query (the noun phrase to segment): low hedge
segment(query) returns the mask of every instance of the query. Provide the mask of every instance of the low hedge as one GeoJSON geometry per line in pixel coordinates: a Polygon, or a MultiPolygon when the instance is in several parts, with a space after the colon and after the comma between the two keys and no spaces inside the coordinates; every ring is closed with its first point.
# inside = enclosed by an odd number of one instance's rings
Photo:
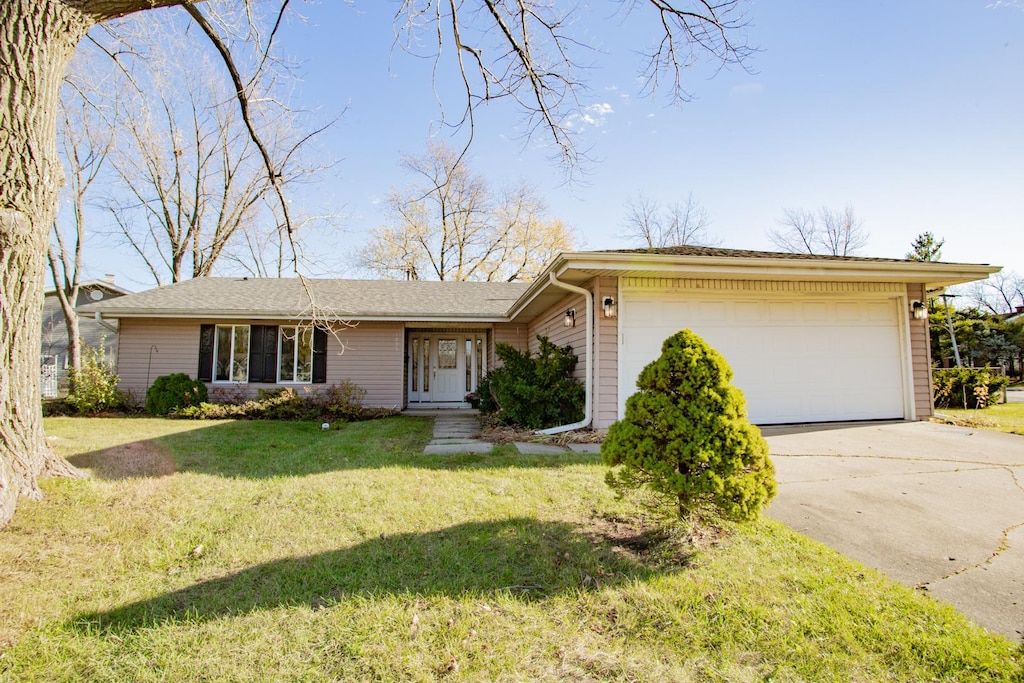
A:
{"type": "Polygon", "coordinates": [[[364,407],[362,403],[366,393],[365,389],[348,381],[315,393],[303,396],[290,387],[273,390],[259,390],[255,398],[240,396],[234,401],[212,403],[204,402],[172,411],[171,417],[186,419],[252,419],[347,422],[374,419],[392,415],[396,412],[389,408],[364,407]]]}
{"type": "Polygon", "coordinates": [[[996,403],[1000,394],[1009,383],[1009,379],[1001,374],[997,374],[990,368],[952,368],[934,369],[932,375],[934,404],[936,408],[959,408],[980,409],[996,403]]]}

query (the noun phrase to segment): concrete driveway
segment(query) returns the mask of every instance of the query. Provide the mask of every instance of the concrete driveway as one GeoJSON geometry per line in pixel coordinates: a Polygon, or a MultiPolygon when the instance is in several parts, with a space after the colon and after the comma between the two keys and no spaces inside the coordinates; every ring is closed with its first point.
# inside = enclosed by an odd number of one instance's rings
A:
{"type": "Polygon", "coordinates": [[[764,428],[778,476],[779,492],[768,511],[768,515],[866,565],[950,604],[984,627],[1016,641],[1024,640],[1024,436],[923,422],[889,423],[764,428]]]}

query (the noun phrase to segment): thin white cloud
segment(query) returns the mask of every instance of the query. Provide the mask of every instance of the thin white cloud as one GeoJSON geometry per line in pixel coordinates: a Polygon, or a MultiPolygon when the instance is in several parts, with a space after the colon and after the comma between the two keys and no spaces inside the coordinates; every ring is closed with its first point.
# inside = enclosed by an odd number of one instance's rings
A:
{"type": "Polygon", "coordinates": [[[577,127],[580,123],[595,127],[599,127],[603,126],[608,116],[614,113],[614,109],[610,103],[597,103],[583,108],[582,110],[568,117],[565,125],[569,128],[577,127]]]}

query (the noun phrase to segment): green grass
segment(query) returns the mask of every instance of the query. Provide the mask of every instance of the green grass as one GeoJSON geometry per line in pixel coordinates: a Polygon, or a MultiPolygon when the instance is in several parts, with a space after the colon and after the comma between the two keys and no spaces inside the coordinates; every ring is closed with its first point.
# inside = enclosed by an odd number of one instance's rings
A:
{"type": "Polygon", "coordinates": [[[394,418],[320,432],[318,424],[55,418],[46,423],[58,449],[94,475],[90,480],[47,480],[43,502],[22,502],[12,523],[0,533],[0,681],[300,680],[305,681],[493,681],[1021,681],[1022,649],[971,624],[951,608],[896,584],[767,519],[738,529],[716,542],[683,543],[682,529],[667,534],[630,501],[616,501],[603,482],[604,469],[595,455],[521,456],[506,446],[489,455],[427,456],[421,452],[431,432],[428,419],[394,418]]]}
{"type": "Polygon", "coordinates": [[[950,409],[941,409],[936,411],[969,425],[1024,435],[1024,403],[1007,403],[1005,404],[996,404],[980,410],[950,409]]]}

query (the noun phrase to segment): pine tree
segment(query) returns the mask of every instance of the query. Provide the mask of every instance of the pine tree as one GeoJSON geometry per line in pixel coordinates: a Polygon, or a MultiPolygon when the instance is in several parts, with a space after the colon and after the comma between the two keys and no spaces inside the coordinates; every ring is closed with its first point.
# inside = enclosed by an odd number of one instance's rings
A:
{"type": "Polygon", "coordinates": [[[727,518],[739,520],[752,520],[775,493],[774,468],[768,456],[768,446],[757,427],[747,420],[745,400],[740,390],[731,385],[732,372],[723,356],[690,330],[683,330],[664,341],[661,356],[642,370],[637,383],[639,390],[627,400],[625,418],[613,424],[601,449],[606,465],[622,467],[607,474],[608,483],[619,491],[644,486],[671,499],[681,517],[711,503],[727,518]]]}
{"type": "Polygon", "coordinates": [[[938,261],[941,257],[941,249],[944,244],[944,239],[937,239],[929,230],[920,234],[912,241],[912,250],[905,255],[908,260],[927,262],[938,261]]]}

